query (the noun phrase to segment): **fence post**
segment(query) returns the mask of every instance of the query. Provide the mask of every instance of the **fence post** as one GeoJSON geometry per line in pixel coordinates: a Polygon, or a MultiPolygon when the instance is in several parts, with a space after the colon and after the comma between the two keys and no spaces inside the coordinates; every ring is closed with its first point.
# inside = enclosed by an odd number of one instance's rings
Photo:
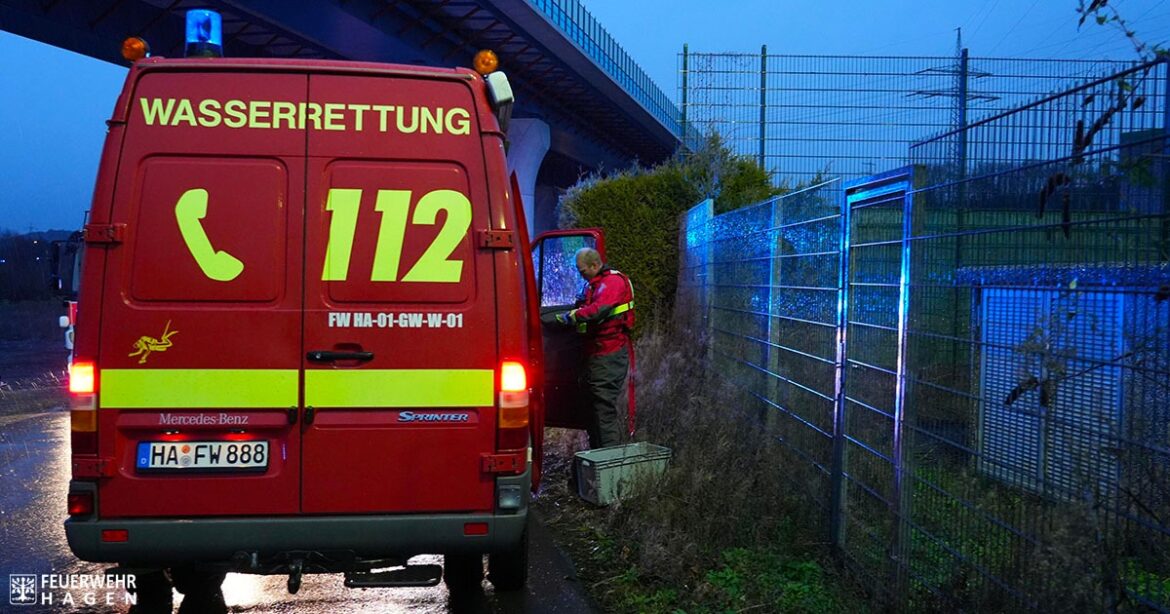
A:
{"type": "MultiPolygon", "coordinates": [[[[776,319],[775,308],[777,296],[782,292],[778,288],[783,282],[784,269],[783,265],[781,243],[783,219],[783,198],[777,197],[770,202],[769,224],[772,229],[767,234],[769,243],[768,250],[769,261],[768,288],[766,336],[768,342],[765,346],[765,367],[773,373],[779,373],[780,355],[777,348],[780,342],[778,328],[775,324],[776,319]]],[[[775,376],[767,375],[768,384],[765,389],[765,393],[770,401],[780,405],[779,381],[775,376]]],[[[769,410],[764,423],[768,433],[772,433],[778,413],[769,410]]]]}
{"type": "Polygon", "coordinates": [[[969,54],[968,49],[964,48],[960,52],[958,77],[957,124],[956,128],[960,131],[957,134],[956,156],[958,164],[958,178],[961,182],[966,176],[967,148],[967,134],[966,134],[969,91],[969,54]]]}
{"type": "Polygon", "coordinates": [[[1161,162],[1162,166],[1162,206],[1161,241],[1159,259],[1162,262],[1170,261],[1170,212],[1170,162],[1164,156],[1170,152],[1170,58],[1163,57],[1161,61],[1164,87],[1163,98],[1163,129],[1164,135],[1162,147],[1163,158],[1161,162]]]}
{"type": "Polygon", "coordinates": [[[903,197],[903,225],[902,232],[897,335],[898,341],[893,439],[894,481],[893,497],[896,507],[893,528],[892,551],[895,597],[899,606],[904,606],[909,593],[908,578],[909,554],[910,549],[907,535],[908,521],[911,512],[912,490],[908,479],[910,471],[906,446],[907,383],[910,377],[907,366],[909,345],[908,339],[912,252],[913,222],[914,210],[911,189],[913,185],[913,172],[911,171],[903,197]]]}
{"type": "Polygon", "coordinates": [[[716,265],[714,264],[716,224],[715,225],[714,202],[712,198],[708,198],[703,201],[704,209],[704,229],[703,234],[705,241],[703,252],[704,273],[703,308],[703,327],[705,338],[708,339],[706,360],[708,364],[714,364],[714,322],[715,275],[716,265]]]}
{"type": "MultiPolygon", "coordinates": [[[[966,227],[966,205],[968,198],[969,187],[967,183],[968,139],[967,127],[968,123],[969,75],[969,53],[967,48],[962,48],[959,59],[958,82],[956,150],[957,172],[957,200],[954,204],[955,233],[954,270],[958,270],[963,267],[964,234],[966,227]]],[[[953,293],[952,336],[955,340],[961,338],[961,323],[964,317],[961,307],[963,290],[956,285],[953,293]]],[[[960,364],[960,349],[958,344],[952,342],[950,355],[953,365],[960,364]]]]}
{"type": "Polygon", "coordinates": [[[830,477],[830,542],[837,553],[843,552],[846,537],[844,477],[846,388],[845,384],[847,369],[847,338],[849,303],[851,224],[851,204],[847,191],[842,189],[839,244],[839,275],[838,286],[835,373],[835,390],[833,410],[833,438],[830,477]]]}
{"type": "Polygon", "coordinates": [[[760,94],[759,127],[759,161],[760,167],[766,169],[765,157],[766,149],[766,104],[767,82],[767,46],[762,44],[761,51],[760,94]]]}
{"type": "Polygon", "coordinates": [[[962,266],[962,233],[965,227],[965,214],[964,205],[966,201],[968,188],[966,183],[967,145],[967,105],[969,94],[969,58],[968,49],[962,48],[960,54],[958,72],[958,88],[955,144],[956,149],[955,154],[957,169],[958,200],[955,213],[957,225],[955,264],[956,269],[962,266]]]}
{"type": "Polygon", "coordinates": [[[684,42],[682,55],[681,118],[681,130],[680,139],[684,146],[684,150],[687,146],[688,130],[687,118],[688,100],[688,71],[689,55],[688,44],[684,42]]]}

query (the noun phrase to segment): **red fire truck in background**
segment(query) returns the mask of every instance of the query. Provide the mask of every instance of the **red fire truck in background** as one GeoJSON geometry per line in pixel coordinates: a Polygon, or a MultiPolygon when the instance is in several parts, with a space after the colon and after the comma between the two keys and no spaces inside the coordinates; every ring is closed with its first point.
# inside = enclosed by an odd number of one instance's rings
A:
{"type": "Polygon", "coordinates": [[[58,326],[64,330],[64,346],[69,352],[66,366],[72,366],[72,358],[77,310],[77,296],[79,288],[81,259],[82,233],[77,230],[67,240],[54,241],[51,256],[52,281],[53,289],[62,299],[66,313],[58,318],[58,326]]]}
{"type": "MultiPolygon", "coordinates": [[[[531,246],[517,186],[507,169],[503,145],[513,97],[506,78],[489,61],[480,71],[352,62],[190,57],[183,59],[142,58],[133,64],[111,118],[84,240],[71,379],[72,474],[65,527],[70,547],[80,558],[142,571],[167,569],[178,585],[214,587],[225,571],[289,575],[289,590],[297,591],[303,573],[344,573],[350,587],[429,585],[443,577],[452,589],[480,586],[484,565],[497,589],[519,589],[527,581],[527,502],[539,483],[547,393],[549,425],[584,426],[572,399],[575,346],[571,336],[542,335],[541,315],[571,302],[579,283],[572,260],[576,247],[604,247],[598,229],[553,233],[531,246]],[[443,553],[446,567],[408,564],[412,555],[443,553]]],[[[199,34],[198,49],[216,48],[214,14],[198,10],[199,34]]]]}

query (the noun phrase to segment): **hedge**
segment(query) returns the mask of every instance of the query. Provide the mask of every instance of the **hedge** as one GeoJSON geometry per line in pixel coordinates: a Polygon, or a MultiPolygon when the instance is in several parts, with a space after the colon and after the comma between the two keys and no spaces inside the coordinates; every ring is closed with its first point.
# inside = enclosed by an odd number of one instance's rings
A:
{"type": "Polygon", "coordinates": [[[678,271],[678,231],[681,214],[705,198],[714,198],[716,212],[720,213],[764,200],[784,192],[787,188],[774,186],[767,172],[752,159],[733,155],[715,136],[697,151],[677,156],[653,168],[635,167],[606,176],[596,175],[587,177],[569,189],[561,198],[558,223],[561,228],[598,227],[604,228],[608,263],[632,277],[635,288],[639,323],[669,315],[674,301],[678,271]]]}

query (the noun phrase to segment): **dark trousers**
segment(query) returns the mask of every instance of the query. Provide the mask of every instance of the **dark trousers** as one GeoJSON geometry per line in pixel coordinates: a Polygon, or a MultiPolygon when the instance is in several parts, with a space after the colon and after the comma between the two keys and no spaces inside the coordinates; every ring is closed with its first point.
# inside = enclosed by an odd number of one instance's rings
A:
{"type": "Polygon", "coordinates": [[[622,442],[625,420],[618,414],[617,401],[628,372],[629,360],[627,349],[623,348],[616,352],[598,356],[588,356],[586,360],[586,388],[588,392],[588,401],[590,409],[589,442],[591,449],[618,445],[622,442]]]}

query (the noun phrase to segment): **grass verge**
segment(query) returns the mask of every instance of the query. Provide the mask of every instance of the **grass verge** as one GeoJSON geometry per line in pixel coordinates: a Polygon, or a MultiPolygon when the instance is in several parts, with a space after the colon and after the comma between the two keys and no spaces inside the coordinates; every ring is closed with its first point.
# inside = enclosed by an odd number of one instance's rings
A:
{"type": "Polygon", "coordinates": [[[49,411],[62,410],[68,407],[68,394],[64,386],[46,387],[11,389],[0,388],[0,417],[19,414],[35,413],[49,411]]]}
{"type": "Polygon", "coordinates": [[[865,602],[853,593],[828,558],[821,521],[811,516],[812,507],[797,497],[774,440],[751,417],[736,410],[745,405],[735,389],[715,379],[704,366],[704,345],[687,332],[650,326],[638,344],[638,401],[639,431],[636,438],[672,448],[674,456],[663,478],[640,484],[633,494],[606,508],[593,508],[567,489],[572,454],[586,446],[583,432],[551,430],[546,443],[545,484],[534,505],[574,560],[581,581],[606,611],[623,613],[806,612],[866,611],[865,602]]]}

